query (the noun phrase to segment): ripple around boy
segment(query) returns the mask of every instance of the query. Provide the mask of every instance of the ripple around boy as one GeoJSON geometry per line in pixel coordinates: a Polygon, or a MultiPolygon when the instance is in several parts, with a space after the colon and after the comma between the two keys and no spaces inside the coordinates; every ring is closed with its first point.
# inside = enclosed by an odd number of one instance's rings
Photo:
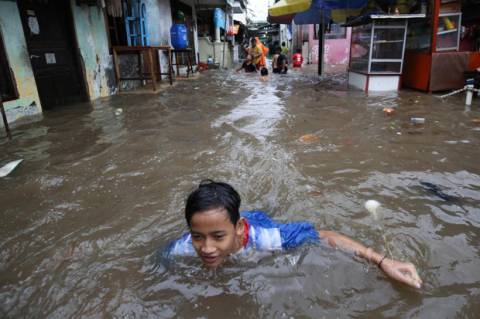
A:
{"type": "Polygon", "coordinates": [[[201,182],[197,189],[189,195],[186,203],[185,216],[190,232],[169,244],[164,252],[167,257],[182,256],[193,256],[198,255],[206,267],[213,268],[219,267],[231,256],[247,255],[250,250],[274,251],[294,248],[306,244],[318,243],[321,239],[330,245],[353,253],[369,262],[377,265],[387,276],[398,281],[416,288],[421,288],[422,282],[413,264],[391,259],[343,235],[331,231],[319,230],[310,222],[277,223],[261,211],[239,212],[241,200],[239,195],[233,187],[226,183],[207,180],[201,182]]]}

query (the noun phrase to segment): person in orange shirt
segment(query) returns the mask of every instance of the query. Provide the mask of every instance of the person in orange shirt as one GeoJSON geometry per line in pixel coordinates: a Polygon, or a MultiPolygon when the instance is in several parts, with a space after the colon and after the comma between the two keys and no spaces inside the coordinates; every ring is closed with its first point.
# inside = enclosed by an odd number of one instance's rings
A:
{"type": "Polygon", "coordinates": [[[262,49],[257,44],[256,40],[253,37],[250,42],[251,42],[251,46],[248,51],[249,54],[252,58],[252,63],[256,66],[257,70],[261,68],[261,60],[263,53],[262,49]]]}
{"type": "Polygon", "coordinates": [[[255,37],[256,45],[261,49],[262,53],[260,60],[257,66],[259,69],[266,66],[266,57],[269,51],[269,49],[263,45],[263,44],[259,39],[258,37],[255,37]]]}

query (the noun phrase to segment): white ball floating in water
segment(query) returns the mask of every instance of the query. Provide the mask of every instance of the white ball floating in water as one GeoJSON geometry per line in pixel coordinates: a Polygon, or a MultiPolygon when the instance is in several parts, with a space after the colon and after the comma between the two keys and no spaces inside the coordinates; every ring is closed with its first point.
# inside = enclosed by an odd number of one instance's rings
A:
{"type": "Polygon", "coordinates": [[[374,200],[367,200],[364,205],[367,210],[368,211],[376,217],[376,210],[380,207],[380,203],[378,201],[374,200]]]}

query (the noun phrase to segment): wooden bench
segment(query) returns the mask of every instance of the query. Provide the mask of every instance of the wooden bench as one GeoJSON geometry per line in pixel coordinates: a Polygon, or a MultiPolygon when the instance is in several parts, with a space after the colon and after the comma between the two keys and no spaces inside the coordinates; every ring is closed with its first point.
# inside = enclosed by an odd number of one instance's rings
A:
{"type": "Polygon", "coordinates": [[[162,75],[167,75],[171,86],[173,83],[172,50],[171,46],[116,46],[112,48],[113,50],[113,60],[115,72],[115,76],[118,89],[120,85],[120,81],[125,80],[151,80],[153,91],[156,91],[156,87],[157,77],[161,82],[162,78],[162,75]],[[137,55],[137,65],[139,72],[138,76],[121,76],[121,69],[119,57],[121,55],[137,55]],[[167,53],[167,64],[168,70],[162,73],[159,53],[163,51],[167,53]]]}
{"type": "Polygon", "coordinates": [[[194,73],[193,65],[192,61],[193,61],[192,53],[193,55],[193,50],[189,48],[185,48],[187,49],[173,49],[172,52],[174,54],[175,58],[175,62],[173,63],[176,67],[176,73],[178,77],[180,74],[179,67],[183,65],[187,67],[187,73],[186,77],[188,78],[190,73],[194,73]],[[180,54],[182,58],[180,60],[182,61],[179,61],[179,54],[180,54]],[[185,54],[186,56],[186,61],[184,61],[185,59],[185,54]]]}

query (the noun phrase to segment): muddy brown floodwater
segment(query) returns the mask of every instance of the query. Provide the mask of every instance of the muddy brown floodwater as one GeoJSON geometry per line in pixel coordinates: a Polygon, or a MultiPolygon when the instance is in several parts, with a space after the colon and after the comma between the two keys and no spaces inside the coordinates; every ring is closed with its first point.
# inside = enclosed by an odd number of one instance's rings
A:
{"type": "Polygon", "coordinates": [[[0,140],[0,164],[23,157],[24,162],[10,175],[0,180],[1,221],[0,226],[0,317],[17,318],[118,317],[127,318],[306,318],[381,318],[478,318],[480,307],[480,124],[479,99],[467,113],[459,96],[442,101],[433,96],[409,91],[389,95],[367,96],[362,92],[347,90],[343,77],[333,76],[319,83],[310,76],[299,74],[271,77],[269,82],[259,82],[257,76],[210,71],[196,80],[182,82],[158,95],[121,95],[89,104],[80,104],[48,112],[42,121],[14,128],[14,141],[0,140]],[[375,267],[322,244],[246,261],[208,273],[196,260],[180,260],[171,264],[157,264],[154,259],[157,248],[187,231],[182,214],[185,196],[204,178],[228,181],[238,189],[243,199],[242,209],[262,209],[280,221],[309,220],[329,229],[344,233],[383,252],[388,245],[393,257],[415,263],[426,285],[419,292],[391,281],[375,267]],[[362,206],[370,198],[382,203],[379,220],[375,220],[362,206]],[[411,126],[410,117],[425,117],[425,126],[411,126]],[[393,106],[397,111],[388,117],[382,110],[393,106]]]}

